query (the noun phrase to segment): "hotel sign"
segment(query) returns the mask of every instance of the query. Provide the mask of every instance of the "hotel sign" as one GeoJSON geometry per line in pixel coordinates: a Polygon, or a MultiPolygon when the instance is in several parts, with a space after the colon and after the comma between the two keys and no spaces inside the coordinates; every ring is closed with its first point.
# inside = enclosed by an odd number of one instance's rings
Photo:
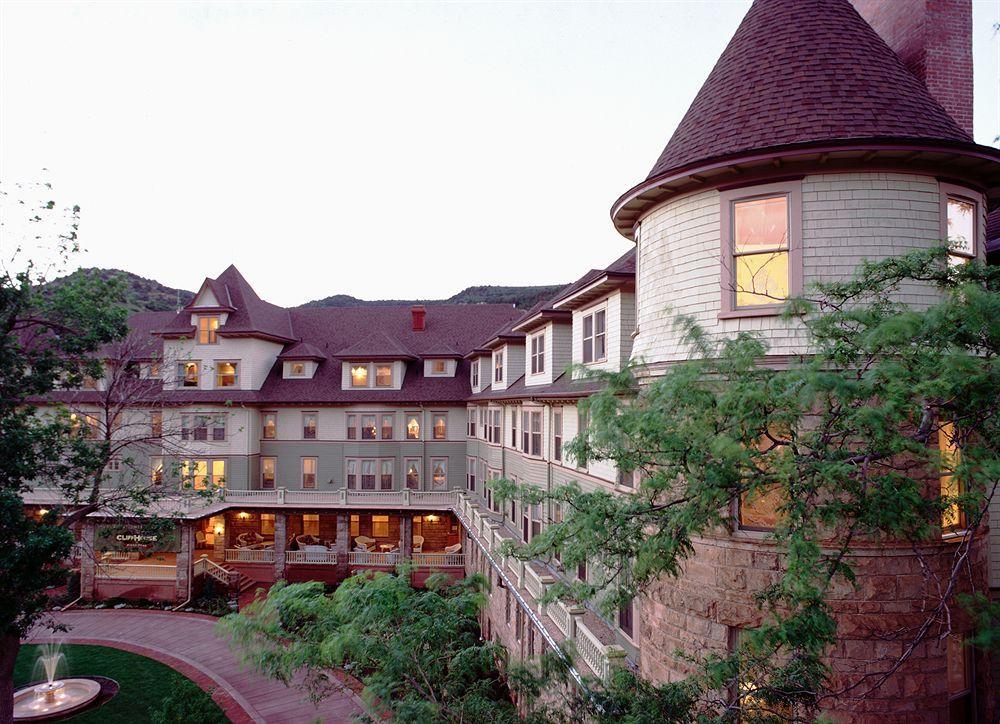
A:
{"type": "Polygon", "coordinates": [[[95,548],[99,551],[137,551],[145,553],[166,552],[180,552],[180,540],[175,529],[165,531],[153,530],[145,530],[140,527],[129,527],[117,525],[101,527],[97,529],[95,537],[95,548]]]}

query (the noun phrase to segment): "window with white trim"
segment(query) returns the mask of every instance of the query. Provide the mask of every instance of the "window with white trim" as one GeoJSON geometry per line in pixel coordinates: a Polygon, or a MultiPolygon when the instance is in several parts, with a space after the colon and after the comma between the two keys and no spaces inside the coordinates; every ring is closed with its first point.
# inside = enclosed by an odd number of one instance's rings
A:
{"type": "Polygon", "coordinates": [[[216,361],[216,375],[215,384],[216,388],[234,387],[238,386],[238,362],[232,361],[216,361]]]}
{"type": "Polygon", "coordinates": [[[405,480],[407,488],[413,490],[419,490],[421,486],[421,459],[417,458],[407,458],[405,461],[405,480]]]}
{"type": "Polygon", "coordinates": [[[970,259],[975,257],[976,253],[975,245],[977,225],[978,205],[972,200],[954,195],[948,193],[946,201],[946,215],[947,241],[949,245],[948,260],[950,265],[954,266],[966,263],[970,259]]]}
{"type": "Polygon", "coordinates": [[[270,440],[272,439],[276,439],[277,425],[277,412],[264,412],[262,415],[262,438],[270,440]]]}
{"type": "Polygon", "coordinates": [[[447,458],[431,458],[432,483],[433,489],[447,489],[447,458]]]}
{"type": "Polygon", "coordinates": [[[504,378],[504,351],[500,350],[494,352],[494,382],[502,382],[504,378]]]}
{"type": "Polygon", "coordinates": [[[468,422],[467,435],[470,437],[475,437],[476,433],[476,408],[468,408],[468,422]]]}
{"type": "Polygon", "coordinates": [[[304,412],[302,415],[302,433],[303,439],[313,440],[317,438],[318,416],[318,412],[304,412]]]}
{"type": "Polygon", "coordinates": [[[582,321],[583,332],[582,337],[582,359],[584,363],[604,362],[607,358],[606,337],[606,309],[601,309],[583,316],[582,321]]]}
{"type": "Polygon", "coordinates": [[[389,440],[393,439],[394,415],[390,414],[383,414],[381,417],[381,439],[385,440],[389,440]]]}
{"type": "Polygon", "coordinates": [[[383,490],[392,490],[394,483],[394,461],[391,459],[382,459],[380,465],[380,488],[383,490]]]}
{"type": "Polygon", "coordinates": [[[177,385],[184,388],[195,388],[199,387],[200,374],[199,373],[199,363],[195,361],[189,361],[185,362],[181,362],[177,364],[177,385]]]}
{"type": "Polygon", "coordinates": [[[531,374],[539,374],[544,373],[545,367],[545,334],[544,331],[530,338],[530,364],[531,374]]]}
{"type": "Polygon", "coordinates": [[[187,489],[206,490],[210,485],[214,488],[224,487],[225,481],[226,461],[222,459],[194,459],[181,461],[182,487],[187,489]]]}
{"type": "Polygon", "coordinates": [[[518,443],[518,418],[520,414],[520,408],[516,407],[511,408],[511,440],[510,444],[511,448],[517,449],[518,443]]]}
{"type": "Polygon", "coordinates": [[[198,343],[203,345],[208,344],[215,344],[218,342],[217,333],[220,323],[220,319],[219,315],[198,315],[198,343]]]}
{"type": "Polygon", "coordinates": [[[443,440],[447,439],[447,415],[444,413],[438,413],[433,415],[433,439],[438,440],[443,440]]]}
{"type": "Polygon", "coordinates": [[[474,359],[470,366],[470,381],[473,388],[479,387],[480,367],[480,359],[474,359]]]}
{"type": "Polygon", "coordinates": [[[391,364],[377,364],[375,367],[375,383],[376,387],[392,387],[393,383],[393,368],[391,364]]]}
{"type": "Polygon", "coordinates": [[[563,415],[561,410],[553,410],[552,418],[553,436],[553,460],[558,461],[562,461],[562,454],[563,434],[562,423],[563,415]]]}
{"type": "Polygon", "coordinates": [[[157,486],[162,485],[164,478],[164,458],[161,456],[150,456],[150,483],[157,486]]]}
{"type": "Polygon", "coordinates": [[[316,457],[302,457],[302,470],[301,483],[303,489],[316,489],[318,460],[316,457]]]}
{"type": "Polygon", "coordinates": [[[420,413],[411,412],[406,415],[406,439],[411,440],[420,440],[420,413]]]}
{"type": "Polygon", "coordinates": [[[467,490],[471,492],[476,492],[476,458],[470,456],[467,460],[467,490]]]}
{"type": "Polygon", "coordinates": [[[201,415],[181,415],[181,439],[185,441],[209,441],[218,442],[226,440],[226,414],[207,415],[203,414],[201,415]]]}
{"type": "Polygon", "coordinates": [[[261,489],[274,489],[276,481],[276,457],[261,457],[261,489]]]}

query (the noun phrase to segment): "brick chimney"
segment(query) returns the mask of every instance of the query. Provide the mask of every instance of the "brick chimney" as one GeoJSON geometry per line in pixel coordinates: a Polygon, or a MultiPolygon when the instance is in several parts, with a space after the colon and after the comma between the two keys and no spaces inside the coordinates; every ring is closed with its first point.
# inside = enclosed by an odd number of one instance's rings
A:
{"type": "Polygon", "coordinates": [[[899,56],[910,71],[924,82],[931,94],[963,129],[972,135],[973,127],[972,0],[851,0],[861,15],[899,56]]]}
{"type": "Polygon", "coordinates": [[[425,322],[426,310],[423,305],[416,305],[411,307],[412,327],[412,331],[425,331],[425,322]]]}

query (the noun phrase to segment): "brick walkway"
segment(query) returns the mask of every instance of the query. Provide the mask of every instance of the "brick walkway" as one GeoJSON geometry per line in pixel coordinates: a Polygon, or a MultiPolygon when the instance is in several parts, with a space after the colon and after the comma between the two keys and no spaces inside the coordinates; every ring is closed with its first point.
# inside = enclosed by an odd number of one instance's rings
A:
{"type": "Polygon", "coordinates": [[[205,690],[214,689],[213,697],[233,723],[241,724],[255,722],[270,724],[299,724],[316,721],[332,724],[352,721],[353,715],[364,712],[364,707],[359,697],[338,680],[335,684],[340,690],[314,707],[301,691],[242,668],[226,641],[214,635],[215,619],[204,615],[142,610],[72,610],[54,615],[55,620],[69,626],[69,632],[56,634],[39,627],[25,639],[25,643],[39,643],[56,640],[68,643],[105,645],[145,655],[167,664],[189,677],[205,690]]]}

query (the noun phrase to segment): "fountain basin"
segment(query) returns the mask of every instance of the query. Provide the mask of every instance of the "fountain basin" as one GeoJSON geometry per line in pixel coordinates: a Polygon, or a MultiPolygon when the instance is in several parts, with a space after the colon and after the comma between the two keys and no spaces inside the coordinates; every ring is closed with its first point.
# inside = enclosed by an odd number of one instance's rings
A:
{"type": "Polygon", "coordinates": [[[88,707],[98,699],[102,690],[102,684],[100,680],[82,677],[75,677],[40,683],[32,684],[15,691],[13,717],[15,722],[41,721],[64,717],[88,707]]]}

